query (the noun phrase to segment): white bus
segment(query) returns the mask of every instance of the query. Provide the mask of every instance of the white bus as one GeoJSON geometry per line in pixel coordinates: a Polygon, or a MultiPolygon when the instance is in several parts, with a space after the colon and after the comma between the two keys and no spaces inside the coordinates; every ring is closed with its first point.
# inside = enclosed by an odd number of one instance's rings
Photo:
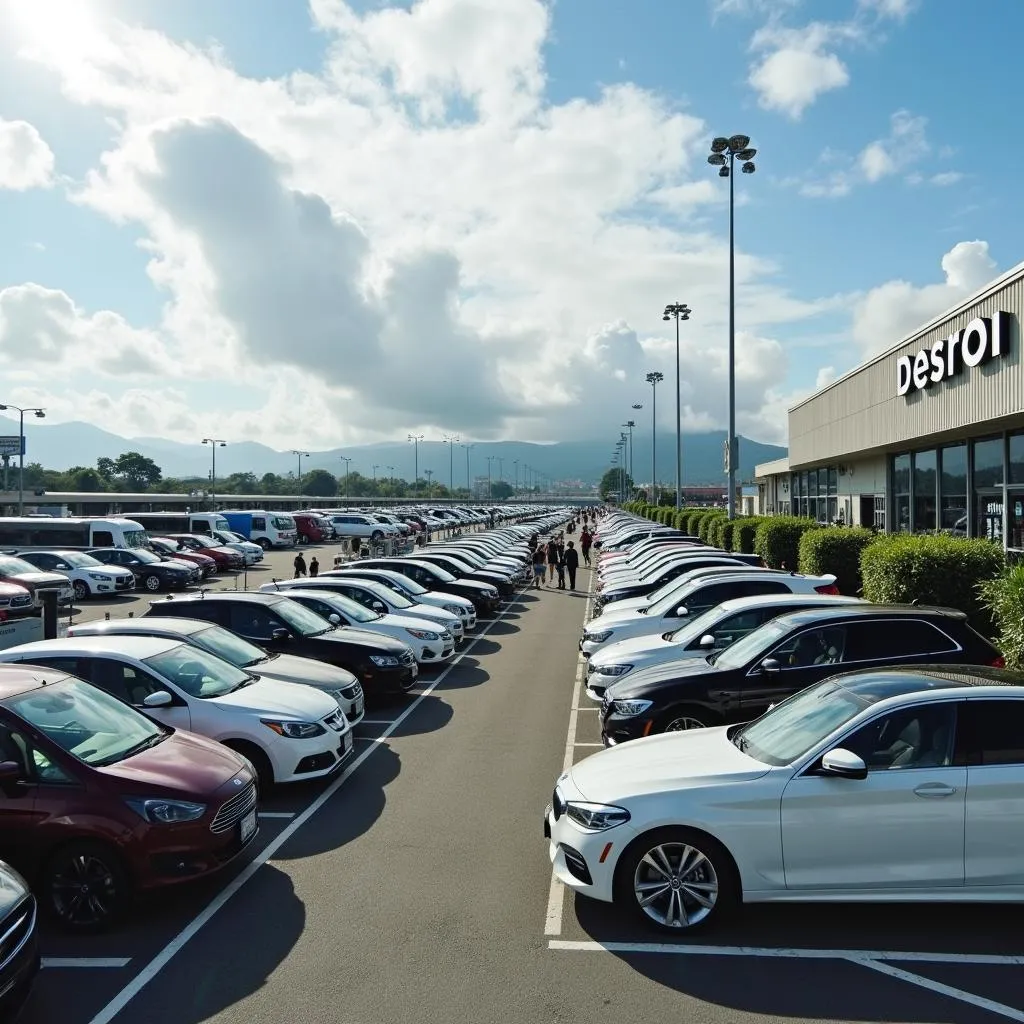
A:
{"type": "Polygon", "coordinates": [[[214,530],[230,530],[228,521],[221,513],[211,512],[149,512],[145,513],[133,513],[133,519],[138,522],[153,536],[179,533],[212,534],[214,530]]]}
{"type": "Polygon", "coordinates": [[[59,549],[84,549],[96,547],[141,548],[146,546],[148,539],[145,528],[135,520],[118,517],[0,517],[0,550],[59,549]]]}

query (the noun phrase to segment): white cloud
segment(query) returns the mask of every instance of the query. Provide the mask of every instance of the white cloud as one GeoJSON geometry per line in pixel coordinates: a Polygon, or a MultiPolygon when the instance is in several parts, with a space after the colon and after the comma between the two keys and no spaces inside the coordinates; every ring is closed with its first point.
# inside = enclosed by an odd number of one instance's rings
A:
{"type": "Polygon", "coordinates": [[[904,109],[891,115],[889,134],[887,138],[873,141],[862,150],[858,158],[858,165],[865,179],[871,184],[887,176],[895,174],[906,167],[922,159],[929,153],[930,147],[926,137],[927,118],[913,115],[904,109]]]}
{"type": "Polygon", "coordinates": [[[960,241],[941,258],[944,281],[918,287],[904,280],[889,281],[868,291],[855,305],[853,315],[853,336],[865,359],[893,347],[912,331],[982,287],[993,277],[996,265],[990,255],[987,241],[960,241]]]}
{"type": "Polygon", "coordinates": [[[55,161],[53,152],[33,125],[23,120],[8,121],[0,118],[0,189],[19,191],[51,185],[55,161]]]}
{"type": "Polygon", "coordinates": [[[872,12],[880,18],[887,18],[899,21],[905,20],[916,6],[916,0],[859,0],[859,5],[862,11],[872,12]]]}
{"type": "Polygon", "coordinates": [[[932,175],[928,180],[930,184],[940,187],[947,187],[959,183],[964,177],[963,173],[950,171],[951,172],[942,172],[932,175]]]}

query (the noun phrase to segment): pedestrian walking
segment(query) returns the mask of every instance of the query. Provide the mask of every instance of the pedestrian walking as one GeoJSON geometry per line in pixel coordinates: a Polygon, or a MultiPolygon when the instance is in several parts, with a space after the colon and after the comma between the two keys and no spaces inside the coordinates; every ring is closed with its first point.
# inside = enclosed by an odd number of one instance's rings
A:
{"type": "Polygon", "coordinates": [[[575,591],[576,587],[576,573],[579,566],[579,555],[574,546],[574,541],[569,541],[566,546],[563,557],[563,564],[565,572],[568,574],[569,586],[570,591],[575,591]]]}
{"type": "Polygon", "coordinates": [[[301,551],[295,557],[293,564],[294,568],[294,578],[299,578],[307,575],[307,566],[301,551]]]}
{"type": "Polygon", "coordinates": [[[319,563],[317,558],[314,554],[309,564],[308,570],[310,578],[314,578],[318,576],[319,570],[319,563]]]}
{"type": "Polygon", "coordinates": [[[534,573],[534,588],[540,588],[544,580],[546,557],[546,550],[544,546],[540,544],[534,551],[532,556],[534,573]]]}
{"type": "Polygon", "coordinates": [[[551,584],[554,578],[556,568],[559,560],[558,549],[556,540],[553,537],[549,542],[546,549],[546,557],[548,568],[548,583],[551,584]]]}
{"type": "Polygon", "coordinates": [[[565,590],[565,565],[564,558],[565,548],[560,535],[556,545],[558,557],[558,561],[556,564],[556,570],[558,578],[558,585],[557,589],[565,590]]]}
{"type": "Polygon", "coordinates": [[[580,545],[584,561],[587,566],[591,565],[590,552],[593,541],[592,533],[585,525],[580,536],[580,545]]]}

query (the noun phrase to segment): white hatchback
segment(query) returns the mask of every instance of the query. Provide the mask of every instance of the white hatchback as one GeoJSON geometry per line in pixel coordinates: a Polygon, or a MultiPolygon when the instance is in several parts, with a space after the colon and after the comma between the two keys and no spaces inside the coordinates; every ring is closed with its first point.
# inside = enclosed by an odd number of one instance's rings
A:
{"type": "Polygon", "coordinates": [[[135,707],[164,725],[197,733],[219,741],[249,759],[264,787],[277,783],[302,781],[332,774],[352,755],[353,746],[352,730],[334,698],[311,687],[263,678],[238,668],[207,651],[176,640],[142,636],[107,636],[43,640],[0,651],[0,662],[38,664],[78,676],[135,707]]]}

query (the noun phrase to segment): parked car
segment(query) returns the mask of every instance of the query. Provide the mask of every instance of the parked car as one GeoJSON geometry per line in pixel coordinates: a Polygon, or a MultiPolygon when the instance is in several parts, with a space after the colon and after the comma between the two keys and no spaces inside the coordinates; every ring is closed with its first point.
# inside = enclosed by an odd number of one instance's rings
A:
{"type": "Polygon", "coordinates": [[[38,936],[37,905],[25,879],[8,864],[0,862],[0,1020],[13,1021],[27,998],[41,965],[38,936]]]}
{"type": "Polygon", "coordinates": [[[38,609],[42,607],[42,594],[48,591],[58,593],[58,604],[69,604],[73,599],[74,593],[70,580],[62,574],[49,571],[43,571],[20,557],[0,554],[0,582],[21,586],[30,593],[34,607],[38,609]]]}
{"type": "Polygon", "coordinates": [[[176,541],[169,538],[156,538],[150,537],[149,548],[162,559],[174,559],[188,562],[198,567],[203,579],[207,579],[216,574],[219,568],[217,561],[213,558],[196,550],[183,547],[176,541]]]}
{"type": "Polygon", "coordinates": [[[386,539],[397,539],[401,534],[396,524],[382,523],[369,515],[353,512],[342,513],[328,513],[327,517],[338,537],[349,537],[368,538],[374,543],[379,543],[386,539]]]}
{"type": "Polygon", "coordinates": [[[287,683],[240,669],[203,649],[174,638],[122,635],[75,637],[34,642],[0,652],[0,662],[41,665],[82,678],[165,725],[194,732],[221,742],[243,756],[253,765],[262,786],[312,779],[334,773],[353,752],[350,728],[335,699],[308,686],[287,683]]]}
{"type": "Polygon", "coordinates": [[[698,728],[755,718],[793,693],[848,667],[868,668],[907,663],[1004,664],[999,651],[969,626],[965,614],[951,609],[864,604],[808,609],[773,618],[724,650],[699,658],[635,672],[607,687],[601,706],[602,739],[608,746],[658,732],[698,728]]]}
{"type": "Polygon", "coordinates": [[[244,568],[246,563],[244,555],[240,552],[228,547],[210,535],[200,534],[172,534],[168,537],[180,546],[202,554],[216,560],[219,570],[244,568]]]}
{"type": "Polygon", "coordinates": [[[498,590],[500,596],[507,598],[513,596],[517,585],[512,573],[494,569],[477,569],[470,563],[448,549],[444,551],[437,551],[433,548],[427,548],[417,552],[417,560],[427,562],[445,570],[459,581],[476,581],[492,586],[498,590]]]}
{"type": "Polygon", "coordinates": [[[211,532],[214,537],[227,547],[240,552],[244,557],[246,566],[251,566],[264,560],[264,550],[261,545],[247,540],[240,534],[231,531],[216,529],[211,532]]]}
{"type": "Polygon", "coordinates": [[[457,578],[440,567],[417,558],[398,557],[363,559],[350,563],[350,567],[387,569],[402,573],[426,588],[443,590],[466,598],[472,601],[479,617],[490,617],[500,609],[501,601],[497,587],[477,581],[457,578]]]}
{"type": "Polygon", "coordinates": [[[356,725],[364,717],[364,695],[358,679],[345,669],[316,660],[288,654],[271,653],[220,626],[206,621],[172,617],[147,617],[101,620],[72,625],[67,632],[70,637],[132,635],[155,636],[192,644],[219,657],[240,669],[268,678],[311,686],[328,694],[337,702],[350,724],[356,725]]]}
{"type": "Polygon", "coordinates": [[[31,592],[24,585],[5,582],[0,582],[0,622],[11,619],[35,614],[36,610],[31,592]]]}
{"type": "Polygon", "coordinates": [[[461,620],[465,631],[473,629],[476,624],[476,612],[472,602],[467,599],[451,593],[427,589],[409,577],[392,570],[342,567],[321,573],[318,578],[329,578],[337,576],[352,576],[379,581],[402,594],[409,600],[415,603],[432,605],[458,616],[461,620]]]}
{"type": "Polygon", "coordinates": [[[88,553],[104,564],[128,568],[135,576],[138,584],[151,593],[161,589],[182,588],[201,581],[201,571],[198,566],[179,559],[166,559],[146,549],[103,548],[91,549],[88,553]]]}
{"type": "Polygon", "coordinates": [[[408,644],[360,629],[338,628],[304,607],[282,595],[245,592],[216,592],[179,596],[153,602],[145,617],[179,616],[213,622],[274,653],[287,653],[315,659],[344,668],[356,675],[367,694],[374,697],[404,695],[415,685],[418,673],[414,652],[408,644]]]}
{"type": "Polygon", "coordinates": [[[91,597],[106,594],[129,593],[135,589],[135,576],[130,570],[106,565],[86,553],[75,550],[40,551],[25,551],[18,557],[40,570],[59,574],[70,580],[75,600],[83,601],[91,597]]]}
{"type": "Polygon", "coordinates": [[[66,927],[90,931],[112,924],[127,908],[134,892],[172,885],[217,871],[240,854],[257,832],[255,780],[249,763],[227,747],[189,732],[165,727],[94,686],[59,671],[27,665],[1,665],[0,676],[0,855],[21,871],[38,894],[42,908],[66,927]],[[90,900],[80,899],[82,884],[90,885],[90,900]]]}
{"type": "Polygon", "coordinates": [[[606,902],[658,929],[678,933],[709,925],[741,901],[1020,902],[1024,897],[1024,870],[1019,853],[1024,767],[1024,680],[1020,674],[979,666],[920,665],[862,670],[836,675],[790,697],[752,723],[657,736],[586,757],[558,779],[544,826],[557,878],[577,892],[606,902]]]}

